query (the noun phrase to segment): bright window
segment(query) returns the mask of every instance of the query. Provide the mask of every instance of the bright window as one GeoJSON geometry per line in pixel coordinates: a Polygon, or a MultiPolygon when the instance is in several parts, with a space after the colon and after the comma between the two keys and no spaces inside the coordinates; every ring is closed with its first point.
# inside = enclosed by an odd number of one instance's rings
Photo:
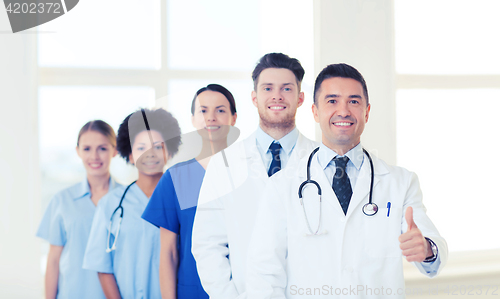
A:
{"type": "Polygon", "coordinates": [[[215,69],[238,70],[251,70],[255,63],[255,58],[259,53],[259,37],[254,18],[259,11],[256,1],[215,0],[215,1],[194,0],[183,1],[169,0],[167,8],[168,65],[174,69],[215,69]],[[230,11],[237,11],[242,13],[235,14],[230,11]]]}
{"type": "Polygon", "coordinates": [[[500,9],[500,1],[494,0],[479,0],[475,1],[461,0],[406,0],[404,1],[394,1],[395,9],[396,69],[398,73],[407,74],[439,74],[452,75],[475,74],[500,74],[500,60],[497,55],[500,51],[500,40],[497,36],[500,23],[498,16],[500,9]]]}
{"type": "Polygon", "coordinates": [[[40,26],[38,30],[45,33],[39,34],[39,63],[41,67],[86,68],[149,69],[159,69],[161,65],[160,0],[108,0],[104,1],[94,0],[79,1],[75,8],[63,16],[40,26]]]}
{"type": "Polygon", "coordinates": [[[491,236],[492,229],[476,229],[500,227],[500,221],[495,212],[495,207],[500,199],[495,188],[500,177],[496,170],[500,165],[496,158],[496,149],[500,146],[499,125],[495,112],[500,108],[500,91],[497,78],[500,73],[500,41],[496,37],[500,21],[496,15],[500,8],[500,2],[494,0],[466,1],[414,1],[395,1],[395,31],[396,65],[398,88],[396,96],[397,142],[398,164],[418,173],[424,196],[424,202],[433,221],[447,241],[451,252],[496,249],[500,248],[500,240],[491,236]]]}
{"type": "Polygon", "coordinates": [[[497,185],[500,180],[500,173],[495,170],[500,168],[500,161],[496,157],[500,142],[500,135],[493,133],[500,131],[500,126],[497,119],[497,113],[500,109],[500,89],[486,89],[466,90],[400,90],[397,95],[397,141],[398,163],[415,172],[419,177],[428,213],[442,235],[446,238],[451,251],[474,250],[500,248],[500,239],[491,236],[492,230],[476,228],[480,227],[487,228],[500,227],[500,219],[495,208],[499,201],[497,185]]]}

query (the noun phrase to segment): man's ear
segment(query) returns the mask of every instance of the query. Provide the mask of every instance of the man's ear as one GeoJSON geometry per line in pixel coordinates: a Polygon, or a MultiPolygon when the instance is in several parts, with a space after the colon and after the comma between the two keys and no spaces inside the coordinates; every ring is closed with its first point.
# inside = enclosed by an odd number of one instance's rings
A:
{"type": "Polygon", "coordinates": [[[316,104],[313,103],[311,109],[312,107],[312,112],[315,120],[318,124],[319,122],[319,120],[318,109],[316,105],[316,104]]]}
{"type": "Polygon", "coordinates": [[[371,108],[371,104],[368,104],[368,105],[365,117],[365,123],[367,123],[369,118],[369,113],[371,108]]]}
{"type": "Polygon", "coordinates": [[[132,153],[130,153],[129,157],[129,161],[133,166],[135,163],[132,153]]]}
{"type": "Polygon", "coordinates": [[[256,96],[256,91],[252,91],[251,94],[252,101],[255,107],[258,107],[258,102],[256,97],[257,95],[256,96]]]}
{"type": "Polygon", "coordinates": [[[299,107],[303,104],[305,97],[304,92],[300,92],[299,95],[298,103],[297,107],[299,107]]]}

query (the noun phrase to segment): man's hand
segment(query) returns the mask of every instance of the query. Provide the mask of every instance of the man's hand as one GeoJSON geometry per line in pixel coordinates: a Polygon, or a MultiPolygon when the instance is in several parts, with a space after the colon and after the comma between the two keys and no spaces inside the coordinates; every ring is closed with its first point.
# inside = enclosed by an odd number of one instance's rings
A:
{"type": "Polygon", "coordinates": [[[433,256],[432,250],[430,244],[424,237],[413,220],[413,210],[411,206],[406,209],[405,217],[408,227],[407,232],[399,236],[400,248],[402,249],[402,253],[406,258],[408,262],[422,262],[428,257],[433,256]]]}

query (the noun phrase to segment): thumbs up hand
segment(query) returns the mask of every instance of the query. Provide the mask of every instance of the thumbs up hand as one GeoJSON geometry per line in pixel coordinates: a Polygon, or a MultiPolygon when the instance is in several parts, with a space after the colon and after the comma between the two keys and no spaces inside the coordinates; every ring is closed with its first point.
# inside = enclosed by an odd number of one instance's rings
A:
{"type": "Polygon", "coordinates": [[[400,246],[402,253],[406,258],[408,262],[422,262],[428,257],[433,256],[432,250],[430,244],[424,237],[413,220],[413,211],[412,207],[408,207],[405,213],[405,217],[408,227],[407,232],[401,234],[399,238],[400,246]]]}

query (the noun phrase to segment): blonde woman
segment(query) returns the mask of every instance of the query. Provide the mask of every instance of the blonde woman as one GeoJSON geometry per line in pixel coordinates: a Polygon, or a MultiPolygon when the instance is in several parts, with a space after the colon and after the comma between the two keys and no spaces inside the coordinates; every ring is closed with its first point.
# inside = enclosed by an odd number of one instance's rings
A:
{"type": "Polygon", "coordinates": [[[78,135],[76,151],[82,162],[86,171],[86,178],[81,182],[61,191],[55,195],[48,206],[38,230],[37,236],[50,242],[45,279],[45,295],[47,299],[60,298],[105,298],[99,282],[96,271],[81,269],[85,250],[90,232],[93,217],[98,203],[102,197],[118,185],[111,176],[109,171],[111,159],[116,156],[116,136],[112,127],[102,120],[95,120],[87,123],[82,127],[78,135]]]}

